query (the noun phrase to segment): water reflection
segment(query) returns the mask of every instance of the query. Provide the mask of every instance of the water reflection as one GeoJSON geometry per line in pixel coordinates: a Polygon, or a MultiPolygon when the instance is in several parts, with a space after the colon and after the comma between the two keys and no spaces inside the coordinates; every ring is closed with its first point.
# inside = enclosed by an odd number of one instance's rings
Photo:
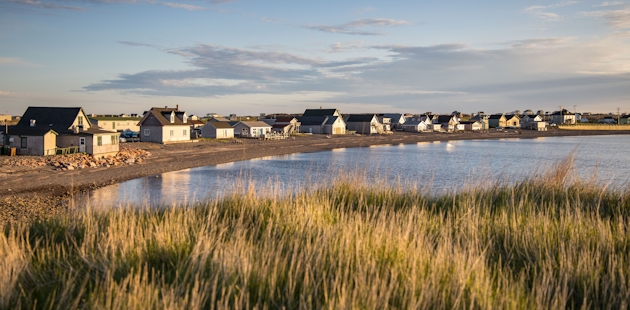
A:
{"type": "Polygon", "coordinates": [[[281,195],[285,193],[323,186],[340,179],[349,179],[353,182],[382,183],[391,186],[413,187],[433,193],[490,185],[503,181],[510,182],[544,173],[556,162],[564,160],[572,153],[576,156],[576,168],[581,177],[603,184],[611,184],[618,187],[626,186],[628,179],[627,163],[630,158],[625,149],[626,136],[600,136],[596,137],[554,137],[542,139],[477,140],[437,142],[423,142],[412,145],[400,145],[363,148],[341,148],[328,152],[293,154],[183,170],[129,181],[96,190],[81,198],[94,204],[116,205],[126,203],[155,206],[190,202],[237,193],[253,191],[261,195],[281,195]]]}

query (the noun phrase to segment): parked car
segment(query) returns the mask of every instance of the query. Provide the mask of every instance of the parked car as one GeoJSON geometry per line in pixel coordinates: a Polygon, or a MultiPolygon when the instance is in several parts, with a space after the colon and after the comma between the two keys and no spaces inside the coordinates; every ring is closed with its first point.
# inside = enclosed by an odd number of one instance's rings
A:
{"type": "Polygon", "coordinates": [[[137,138],[138,136],[138,132],[136,132],[129,130],[125,130],[121,132],[121,137],[128,138],[137,138]]]}

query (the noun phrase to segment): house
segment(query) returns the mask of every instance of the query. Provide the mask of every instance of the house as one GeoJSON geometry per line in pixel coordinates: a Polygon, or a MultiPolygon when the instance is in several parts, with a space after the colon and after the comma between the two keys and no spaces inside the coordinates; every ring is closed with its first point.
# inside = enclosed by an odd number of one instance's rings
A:
{"type": "Polygon", "coordinates": [[[328,116],[303,116],[297,118],[300,123],[300,131],[305,133],[320,134],[324,134],[324,125],[328,120],[328,116]]]}
{"type": "Polygon", "coordinates": [[[200,129],[201,137],[207,138],[224,139],[234,138],[234,128],[227,122],[209,122],[200,129]]]}
{"type": "Polygon", "coordinates": [[[185,111],[180,111],[178,104],[176,108],[170,108],[166,107],[162,108],[154,107],[149,111],[145,112],[143,117],[138,124],[140,127],[140,142],[146,142],[167,143],[191,141],[191,136],[190,132],[192,126],[185,111]]]}
{"type": "Polygon", "coordinates": [[[117,131],[128,131],[139,132],[140,130],[138,123],[141,119],[140,117],[112,115],[98,115],[89,117],[91,123],[95,126],[97,126],[103,129],[117,131]]]}
{"type": "Polygon", "coordinates": [[[506,127],[509,127],[520,128],[520,118],[515,114],[511,115],[506,115],[506,127]]]}
{"type": "Polygon", "coordinates": [[[442,128],[450,132],[455,131],[456,127],[459,122],[459,118],[457,116],[453,115],[440,115],[436,117],[438,118],[434,118],[433,121],[434,124],[441,124],[441,128],[442,128]]]}
{"type": "Polygon", "coordinates": [[[78,107],[29,107],[16,126],[10,128],[6,135],[7,145],[16,148],[16,153],[22,155],[55,155],[63,149],[72,149],[72,152],[84,152],[96,156],[105,156],[118,154],[120,133],[115,131],[105,130],[92,125],[82,108],[78,107]]]}
{"type": "Polygon", "coordinates": [[[630,116],[625,114],[623,115],[619,118],[619,124],[628,124],[630,123],[629,120],[630,116]]]}
{"type": "Polygon", "coordinates": [[[324,116],[341,116],[341,115],[337,109],[323,109],[319,108],[321,109],[306,109],[303,115],[302,114],[303,117],[324,116]]]}
{"type": "Polygon", "coordinates": [[[323,133],[332,135],[345,134],[346,132],[347,125],[346,123],[341,116],[328,116],[326,121],[324,124],[323,129],[323,133]]]}
{"type": "Polygon", "coordinates": [[[349,131],[353,131],[360,134],[371,134],[384,133],[385,131],[383,125],[378,120],[377,116],[374,114],[351,114],[345,119],[347,130],[349,131]]]}
{"type": "Polygon", "coordinates": [[[391,129],[393,130],[397,129],[401,129],[403,124],[405,123],[405,117],[403,114],[397,113],[385,113],[380,116],[382,116],[388,118],[390,118],[391,129]]]}
{"type": "Polygon", "coordinates": [[[193,129],[202,128],[205,124],[205,123],[199,120],[190,119],[187,121],[189,121],[191,125],[191,129],[193,129]]]}
{"type": "Polygon", "coordinates": [[[489,116],[484,115],[483,112],[482,113],[475,116],[470,119],[470,121],[476,121],[480,123],[481,125],[481,129],[479,130],[487,130],[490,128],[489,125],[489,116]]]}
{"type": "Polygon", "coordinates": [[[506,127],[507,125],[507,120],[504,114],[493,114],[488,117],[488,122],[489,128],[506,127]]]}
{"type": "Polygon", "coordinates": [[[378,120],[382,125],[383,123],[383,129],[386,133],[387,132],[391,131],[392,128],[391,123],[391,118],[383,116],[377,116],[378,120]]]}
{"type": "Polygon", "coordinates": [[[598,123],[611,124],[617,124],[617,119],[613,116],[606,116],[603,118],[598,120],[598,123]]]}
{"type": "Polygon", "coordinates": [[[483,125],[481,122],[477,121],[462,121],[458,124],[461,125],[463,129],[460,130],[469,131],[478,131],[482,130],[483,126],[483,125]]]}
{"type": "Polygon", "coordinates": [[[276,118],[273,125],[271,123],[273,132],[278,132],[291,135],[289,134],[299,133],[301,124],[296,117],[290,117],[285,116],[276,118]]]}
{"type": "Polygon", "coordinates": [[[542,122],[543,121],[543,117],[539,115],[535,115],[533,114],[531,115],[524,115],[521,119],[521,126],[519,126],[523,129],[532,129],[528,127],[530,127],[532,123],[538,122],[542,122]]]}
{"type": "Polygon", "coordinates": [[[235,136],[255,138],[260,138],[264,137],[272,131],[272,127],[266,123],[261,121],[240,121],[233,126],[234,130],[234,134],[235,136]]]}
{"type": "Polygon", "coordinates": [[[576,122],[576,118],[574,113],[572,113],[565,109],[560,110],[562,111],[557,111],[551,114],[550,118],[550,122],[556,124],[575,124],[576,122]]]}
{"type": "Polygon", "coordinates": [[[428,127],[427,123],[423,121],[419,118],[412,118],[407,120],[401,125],[400,125],[403,131],[410,132],[423,132],[427,131],[428,127]]]}

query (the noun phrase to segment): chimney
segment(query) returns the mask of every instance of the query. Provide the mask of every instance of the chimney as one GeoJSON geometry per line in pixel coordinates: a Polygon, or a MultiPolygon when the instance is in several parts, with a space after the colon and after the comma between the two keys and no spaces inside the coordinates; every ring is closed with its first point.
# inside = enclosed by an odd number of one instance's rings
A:
{"type": "Polygon", "coordinates": [[[180,111],[180,107],[178,103],[176,106],[176,111],[180,111]]]}
{"type": "Polygon", "coordinates": [[[165,109],[169,108],[167,107],[169,106],[165,106],[165,109]]]}
{"type": "Polygon", "coordinates": [[[30,119],[30,125],[31,127],[35,127],[36,123],[36,120],[34,119],[30,119]]]}

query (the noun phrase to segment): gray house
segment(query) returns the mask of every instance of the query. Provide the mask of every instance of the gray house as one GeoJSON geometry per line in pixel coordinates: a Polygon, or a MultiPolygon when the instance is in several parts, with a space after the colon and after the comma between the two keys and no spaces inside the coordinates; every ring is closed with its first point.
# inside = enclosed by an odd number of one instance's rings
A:
{"type": "Polygon", "coordinates": [[[201,128],[201,136],[205,138],[225,139],[234,138],[234,128],[227,122],[209,122],[201,128]]]}

